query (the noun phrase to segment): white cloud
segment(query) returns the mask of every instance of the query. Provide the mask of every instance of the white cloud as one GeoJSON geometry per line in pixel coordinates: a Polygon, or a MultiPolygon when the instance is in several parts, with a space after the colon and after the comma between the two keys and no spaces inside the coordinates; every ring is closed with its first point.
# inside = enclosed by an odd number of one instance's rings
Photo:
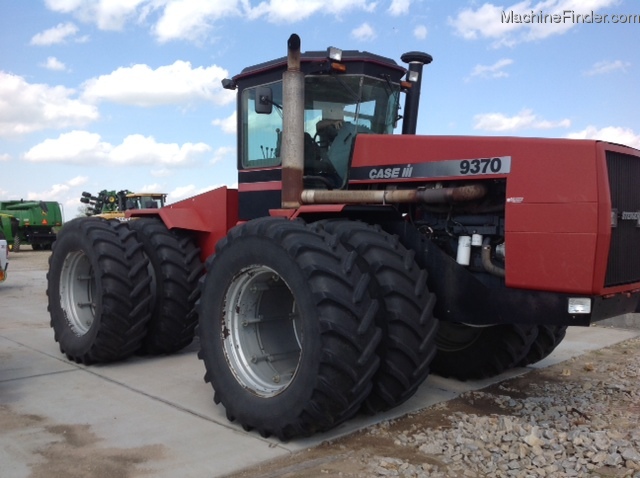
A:
{"type": "Polygon", "coordinates": [[[207,152],[211,150],[209,146],[203,143],[185,143],[181,146],[175,143],[166,144],[164,143],[157,143],[153,137],[146,137],[138,134],[134,134],[126,137],[121,144],[116,146],[110,151],[109,160],[119,164],[165,164],[169,166],[174,166],[191,162],[199,154],[207,152]]]}
{"type": "Polygon", "coordinates": [[[407,14],[409,10],[411,4],[411,0],[392,0],[388,12],[393,16],[397,16],[407,14]]]}
{"type": "Polygon", "coordinates": [[[370,41],[376,38],[376,34],[373,28],[367,23],[363,23],[363,24],[356,28],[352,30],[351,35],[356,39],[362,41],[370,41]]]}
{"type": "MultiPolygon", "coordinates": [[[[331,15],[339,18],[350,12],[358,11],[373,12],[379,3],[375,0],[199,0],[45,0],[47,8],[53,11],[72,15],[81,22],[94,24],[101,30],[122,30],[127,23],[132,22],[151,24],[150,30],[160,43],[178,40],[185,40],[200,43],[207,39],[215,29],[215,25],[226,18],[243,16],[249,20],[264,20],[277,24],[298,22],[316,14],[331,15]]],[[[388,12],[392,15],[407,14],[411,0],[392,0],[388,12]]]]}
{"type": "Polygon", "coordinates": [[[54,184],[49,190],[37,192],[31,192],[31,191],[27,193],[27,200],[39,200],[45,196],[48,200],[55,200],[60,198],[64,195],[70,190],[70,186],[66,184],[54,184]]]}
{"type": "Polygon", "coordinates": [[[46,62],[41,65],[42,66],[47,69],[55,71],[65,71],[66,69],[66,65],[54,57],[48,57],[46,62]]]}
{"type": "Polygon", "coordinates": [[[229,157],[235,159],[235,155],[236,149],[235,147],[218,147],[214,152],[212,160],[210,162],[214,164],[224,160],[229,157]]]}
{"type": "Polygon", "coordinates": [[[0,137],[25,134],[44,129],[51,128],[60,129],[75,126],[81,126],[98,119],[99,115],[95,106],[73,98],[75,90],[66,88],[62,86],[51,86],[43,84],[29,84],[21,77],[0,71],[0,137]]]}
{"type": "Polygon", "coordinates": [[[583,130],[578,132],[571,133],[566,137],[573,139],[594,139],[627,145],[635,148],[640,149],[640,134],[636,133],[631,129],[627,128],[610,126],[599,129],[594,126],[589,126],[583,130]]]}
{"type": "Polygon", "coordinates": [[[137,134],[129,135],[118,145],[113,145],[102,140],[99,134],[75,130],[68,133],[64,133],[55,139],[48,139],[34,146],[24,154],[24,160],[32,162],[58,162],[89,165],[98,164],[134,165],[149,164],[170,167],[192,163],[199,156],[210,151],[210,147],[203,143],[185,143],[181,145],[174,143],[159,143],[152,137],[147,137],[137,134]]]}
{"type": "Polygon", "coordinates": [[[79,176],[61,184],[53,184],[48,190],[35,192],[31,191],[27,193],[27,200],[39,200],[43,198],[47,198],[47,200],[61,201],[64,197],[70,191],[72,187],[77,187],[87,183],[87,177],[79,176]]]}
{"type": "Polygon", "coordinates": [[[150,173],[152,177],[167,177],[172,175],[172,172],[167,168],[160,168],[156,169],[151,169],[150,173]]]}
{"type": "Polygon", "coordinates": [[[553,121],[545,120],[536,115],[529,109],[524,109],[514,116],[509,117],[501,113],[493,113],[481,114],[474,116],[474,129],[479,130],[499,132],[515,131],[526,129],[542,129],[565,128],[570,127],[571,123],[569,119],[564,119],[557,121],[553,121]]]}
{"type": "Polygon", "coordinates": [[[592,76],[611,73],[611,72],[618,71],[626,72],[626,69],[632,65],[628,62],[624,62],[620,60],[610,61],[604,61],[596,62],[590,69],[584,72],[584,76],[592,76]]]}
{"type": "Polygon", "coordinates": [[[275,23],[294,23],[308,18],[314,14],[318,13],[336,16],[340,16],[346,12],[358,10],[369,12],[374,11],[377,5],[377,1],[357,0],[266,0],[261,2],[255,7],[251,7],[247,1],[243,1],[243,6],[249,19],[255,20],[264,17],[269,21],[275,23]]]}
{"type": "Polygon", "coordinates": [[[190,62],[182,61],[177,61],[171,65],[162,66],[154,70],[144,64],[139,64],[129,67],[122,67],[107,75],[103,75],[89,80],[83,84],[83,98],[92,101],[108,101],[145,107],[167,104],[183,104],[201,100],[209,101],[221,105],[233,102],[235,98],[235,92],[223,89],[220,81],[228,76],[228,71],[217,66],[193,68],[190,62]]]}
{"type": "Polygon", "coordinates": [[[11,160],[11,156],[7,153],[3,153],[1,154],[0,155],[0,161],[7,161],[11,160]]]}
{"type": "Polygon", "coordinates": [[[555,35],[563,34],[582,23],[577,16],[589,15],[593,12],[600,12],[605,8],[616,4],[619,0],[536,0],[523,0],[510,6],[496,5],[487,2],[476,8],[471,7],[461,10],[455,18],[449,18],[448,22],[454,29],[456,33],[466,39],[473,40],[481,38],[493,40],[493,47],[508,46],[513,46],[519,43],[543,39],[555,35]],[[555,18],[561,21],[555,21],[554,15],[560,16],[555,18]]]}
{"type": "Polygon", "coordinates": [[[121,30],[127,21],[138,16],[138,7],[148,2],[153,9],[158,2],[149,2],[149,0],[45,0],[46,5],[50,10],[61,13],[73,14],[78,20],[87,23],[94,23],[102,30],[121,30]]]}
{"type": "Polygon", "coordinates": [[[76,176],[66,183],[73,187],[77,187],[86,184],[88,180],[88,177],[84,176],[76,176]]]}
{"type": "Polygon", "coordinates": [[[428,32],[427,27],[423,25],[420,25],[416,26],[413,32],[415,38],[419,40],[423,40],[427,38],[428,32]]]}
{"type": "MultiPolygon", "coordinates": [[[[174,190],[168,193],[167,198],[167,204],[171,204],[183,199],[207,192],[225,185],[223,184],[218,184],[199,188],[194,185],[189,185],[175,188],[174,190]]],[[[233,185],[229,185],[228,187],[235,188],[237,189],[237,182],[233,185]]]]}
{"type": "Polygon", "coordinates": [[[162,186],[158,183],[152,183],[154,184],[150,184],[144,185],[137,189],[137,191],[144,192],[149,192],[153,193],[158,192],[162,192],[162,186]]]}
{"type": "Polygon", "coordinates": [[[78,28],[75,24],[68,22],[70,23],[61,23],[54,27],[46,30],[33,36],[30,43],[33,45],[46,46],[65,42],[68,37],[73,37],[78,32],[78,28]]]}
{"type": "Polygon", "coordinates": [[[178,187],[172,191],[168,193],[167,200],[168,203],[171,203],[197,194],[197,187],[194,185],[190,185],[186,186],[178,187]]]}
{"type": "Polygon", "coordinates": [[[154,32],[159,42],[181,39],[199,41],[206,37],[215,21],[226,17],[239,15],[238,0],[170,0],[165,5],[163,14],[155,26],[154,32]]]}
{"type": "Polygon", "coordinates": [[[229,117],[222,119],[214,119],[211,124],[214,126],[220,127],[224,133],[231,134],[235,134],[237,129],[237,113],[234,111],[229,117]]]}
{"type": "Polygon", "coordinates": [[[34,146],[23,155],[25,160],[33,162],[58,162],[81,163],[91,164],[92,162],[103,163],[108,160],[109,153],[113,148],[111,144],[101,141],[100,134],[75,130],[71,132],[62,134],[56,139],[48,139],[34,146]]]}
{"type": "Polygon", "coordinates": [[[475,77],[484,78],[500,78],[507,77],[510,75],[504,71],[504,68],[514,63],[512,59],[500,59],[495,63],[491,65],[476,65],[467,79],[467,81],[475,77]]]}

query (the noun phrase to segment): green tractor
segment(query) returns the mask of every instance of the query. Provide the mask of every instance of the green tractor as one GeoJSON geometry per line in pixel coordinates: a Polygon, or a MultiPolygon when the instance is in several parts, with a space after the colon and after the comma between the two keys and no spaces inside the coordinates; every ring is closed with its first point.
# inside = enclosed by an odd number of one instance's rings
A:
{"type": "Polygon", "coordinates": [[[63,224],[62,208],[58,202],[48,201],[35,201],[14,200],[10,201],[0,201],[0,223],[7,241],[14,252],[18,252],[22,244],[30,244],[34,250],[50,250],[52,244],[55,240],[57,231],[63,224]]]}

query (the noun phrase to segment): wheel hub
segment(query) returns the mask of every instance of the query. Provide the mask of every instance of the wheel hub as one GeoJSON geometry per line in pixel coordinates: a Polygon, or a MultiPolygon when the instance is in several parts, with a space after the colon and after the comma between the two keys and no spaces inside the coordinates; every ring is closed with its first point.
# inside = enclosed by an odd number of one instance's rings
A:
{"type": "Polygon", "coordinates": [[[269,397],[279,394],[288,387],[296,373],[300,362],[302,347],[302,336],[294,297],[289,287],[281,277],[271,268],[259,264],[243,269],[230,283],[225,296],[224,322],[222,328],[225,357],[237,381],[254,394],[263,397],[269,397]]]}
{"type": "Polygon", "coordinates": [[[94,301],[96,287],[93,269],[87,256],[81,251],[77,251],[70,254],[65,258],[60,277],[60,304],[70,328],[76,336],[83,336],[89,331],[94,321],[96,312],[96,305],[94,301]]]}

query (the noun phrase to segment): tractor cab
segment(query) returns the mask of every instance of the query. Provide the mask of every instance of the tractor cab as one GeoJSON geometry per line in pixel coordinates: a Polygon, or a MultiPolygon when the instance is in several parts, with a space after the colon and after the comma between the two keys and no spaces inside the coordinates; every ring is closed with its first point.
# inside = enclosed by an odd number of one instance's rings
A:
{"type": "Polygon", "coordinates": [[[164,207],[166,198],[166,194],[162,193],[130,193],[126,195],[125,210],[136,209],[158,209],[164,207]]]}
{"type": "MultiPolygon", "coordinates": [[[[344,189],[347,185],[351,155],[355,137],[359,134],[392,134],[398,118],[400,91],[409,85],[401,80],[407,71],[393,60],[369,53],[357,51],[344,51],[330,48],[326,51],[305,52],[300,55],[300,70],[305,74],[304,85],[304,165],[303,179],[305,189],[344,189]]],[[[238,75],[222,82],[225,89],[238,89],[238,160],[240,205],[240,217],[244,219],[265,215],[266,210],[280,206],[283,130],[283,73],[287,68],[287,58],[283,58],[246,68],[238,75]]]]}

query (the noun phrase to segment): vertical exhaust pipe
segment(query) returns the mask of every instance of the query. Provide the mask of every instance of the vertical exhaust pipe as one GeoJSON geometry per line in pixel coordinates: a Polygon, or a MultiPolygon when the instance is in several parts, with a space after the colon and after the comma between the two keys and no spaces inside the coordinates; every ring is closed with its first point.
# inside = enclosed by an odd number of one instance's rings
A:
{"type": "Polygon", "coordinates": [[[416,51],[404,53],[401,57],[402,61],[409,64],[407,76],[407,80],[412,83],[412,87],[406,92],[403,120],[402,134],[416,134],[417,123],[422,77],[423,66],[433,62],[432,56],[426,53],[416,51]]]}
{"type": "Polygon", "coordinates": [[[288,40],[287,70],[283,75],[283,122],[282,145],[282,208],[296,208],[300,206],[303,187],[304,149],[304,75],[300,68],[300,52],[301,40],[297,34],[292,34],[288,40]]]}

